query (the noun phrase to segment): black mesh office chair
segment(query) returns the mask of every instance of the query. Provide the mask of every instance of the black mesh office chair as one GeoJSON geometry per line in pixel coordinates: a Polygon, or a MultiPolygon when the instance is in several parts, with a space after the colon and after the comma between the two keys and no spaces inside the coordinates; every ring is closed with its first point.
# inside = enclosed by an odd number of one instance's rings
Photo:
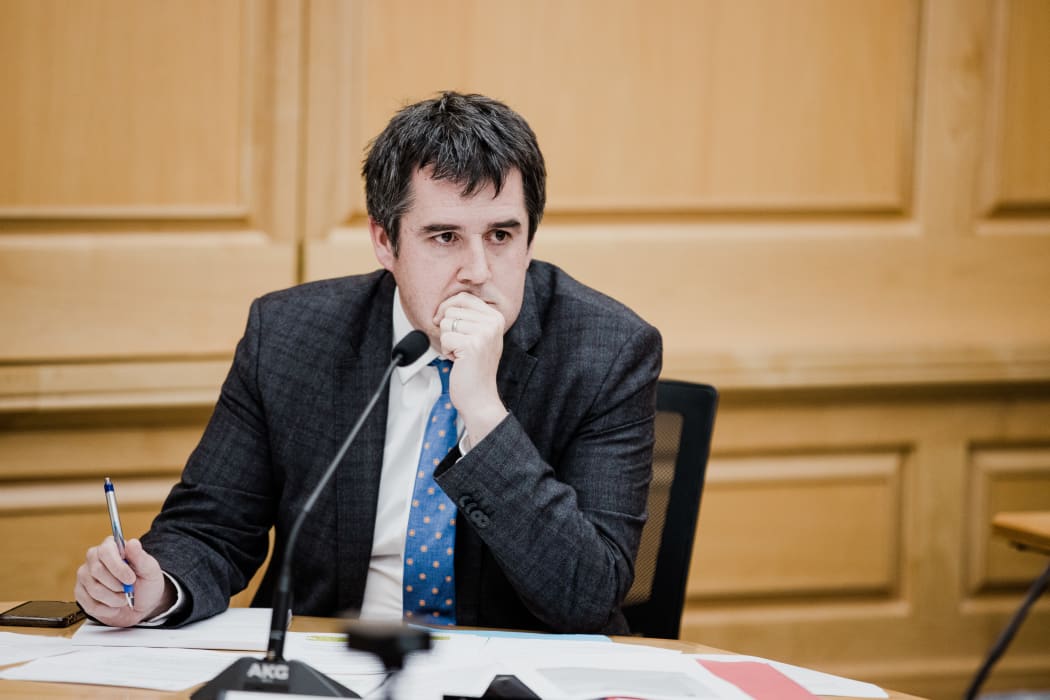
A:
{"type": "Polygon", "coordinates": [[[648,500],[649,517],[644,529],[636,562],[634,583],[625,600],[623,609],[632,632],[648,637],[678,639],[694,537],[713,430],[718,397],[717,391],[712,386],[662,379],[658,384],[656,430],[652,480],[648,500]]]}

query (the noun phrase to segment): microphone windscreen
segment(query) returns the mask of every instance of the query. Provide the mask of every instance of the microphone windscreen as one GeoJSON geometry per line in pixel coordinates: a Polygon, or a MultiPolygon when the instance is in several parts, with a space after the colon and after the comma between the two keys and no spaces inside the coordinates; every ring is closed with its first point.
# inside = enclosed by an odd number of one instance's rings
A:
{"type": "Polygon", "coordinates": [[[413,330],[398,342],[392,352],[392,359],[396,359],[400,356],[398,362],[398,366],[406,366],[411,364],[421,357],[431,345],[428,336],[423,332],[419,330],[413,330]]]}

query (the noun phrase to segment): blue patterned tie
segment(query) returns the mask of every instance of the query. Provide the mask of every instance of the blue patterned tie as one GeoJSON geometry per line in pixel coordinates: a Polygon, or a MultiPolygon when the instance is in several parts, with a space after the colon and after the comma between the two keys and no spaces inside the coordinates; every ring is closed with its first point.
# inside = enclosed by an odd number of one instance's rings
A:
{"type": "Polygon", "coordinates": [[[456,425],[457,411],[452,405],[449,392],[449,377],[452,361],[436,359],[429,364],[438,368],[442,390],[429,415],[417,470],[407,530],[404,572],[403,609],[406,617],[421,621],[450,625],[455,623],[454,548],[456,510],[453,503],[435,482],[433,476],[435,468],[457,442],[456,425]]]}

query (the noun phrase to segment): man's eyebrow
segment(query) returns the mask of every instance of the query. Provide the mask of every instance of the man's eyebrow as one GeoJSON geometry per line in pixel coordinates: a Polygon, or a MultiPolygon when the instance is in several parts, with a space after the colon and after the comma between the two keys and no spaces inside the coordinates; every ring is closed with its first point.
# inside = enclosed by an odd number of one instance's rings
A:
{"type": "Polygon", "coordinates": [[[461,226],[454,224],[432,223],[423,226],[419,231],[423,233],[438,233],[448,231],[457,231],[461,230],[461,226]]]}
{"type": "MultiPolygon", "coordinates": [[[[418,230],[422,233],[438,233],[450,231],[458,231],[462,230],[462,226],[455,224],[432,223],[423,226],[418,230]]],[[[522,228],[522,224],[515,218],[493,222],[487,225],[487,230],[498,229],[518,229],[522,228]]]]}

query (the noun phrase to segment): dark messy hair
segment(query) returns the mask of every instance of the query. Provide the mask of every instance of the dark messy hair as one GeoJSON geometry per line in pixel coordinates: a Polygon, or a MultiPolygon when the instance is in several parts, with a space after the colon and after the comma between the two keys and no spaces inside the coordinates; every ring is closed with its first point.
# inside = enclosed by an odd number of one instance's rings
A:
{"type": "Polygon", "coordinates": [[[398,250],[400,220],[411,204],[411,179],[416,170],[431,167],[433,179],[451,181],[462,186],[462,196],[468,197],[491,183],[499,194],[510,170],[516,168],[521,172],[528,223],[528,243],[532,240],[543,214],[545,203],[545,164],[534,133],[523,118],[503,103],[481,95],[444,92],[437,97],[410,105],[397,112],[385,128],[369,145],[363,168],[368,213],[386,231],[395,255],[398,250]]]}

